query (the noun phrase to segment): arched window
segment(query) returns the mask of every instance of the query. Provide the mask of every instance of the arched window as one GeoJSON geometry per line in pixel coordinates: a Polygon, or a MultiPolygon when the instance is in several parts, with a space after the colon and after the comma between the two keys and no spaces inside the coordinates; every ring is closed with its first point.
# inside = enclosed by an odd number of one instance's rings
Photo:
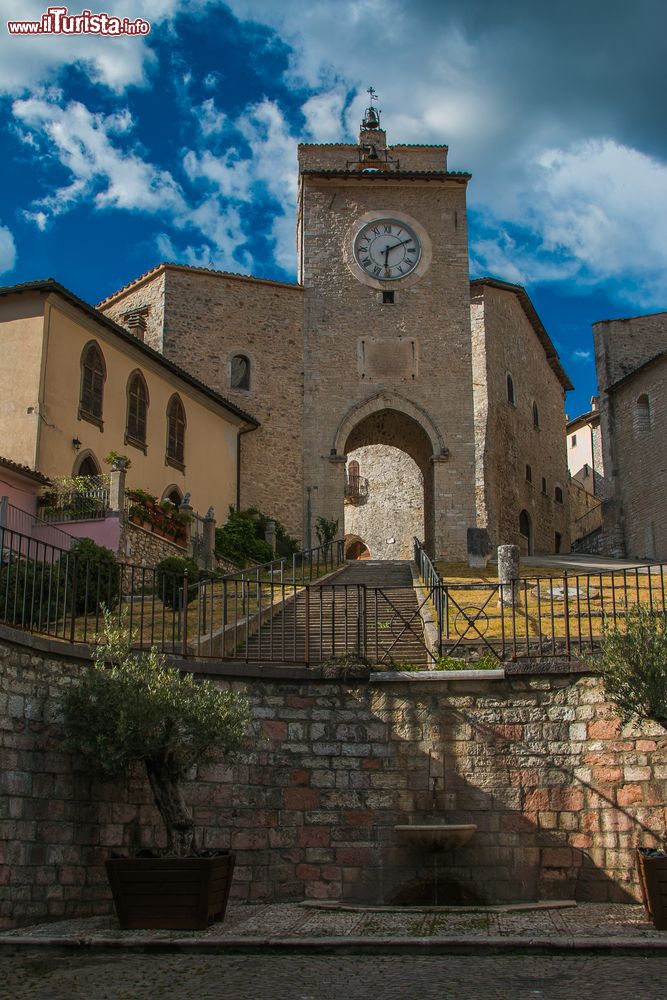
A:
{"type": "Polygon", "coordinates": [[[515,405],[515,393],[514,384],[512,376],[508,373],[506,378],[507,396],[507,400],[511,405],[515,405]]]}
{"type": "Polygon", "coordinates": [[[360,475],[360,469],[358,461],[353,460],[348,463],[348,482],[350,486],[358,490],[360,475]]]}
{"type": "Polygon", "coordinates": [[[87,451],[78,456],[73,471],[73,476],[92,476],[96,477],[101,475],[101,468],[95,457],[91,451],[87,451]]]}
{"type": "Polygon", "coordinates": [[[561,486],[556,486],[554,493],[555,502],[562,504],[563,502],[563,492],[561,486]]]}
{"type": "Polygon", "coordinates": [[[634,428],[636,434],[641,435],[647,433],[651,428],[651,415],[649,398],[647,394],[641,394],[637,399],[635,403],[634,418],[634,428]]]}
{"type": "Polygon", "coordinates": [[[103,355],[97,343],[92,340],[84,348],[81,357],[81,376],[80,389],[79,416],[102,427],[103,405],[103,394],[106,371],[103,355]]]}
{"type": "Polygon", "coordinates": [[[175,394],[171,397],[167,409],[167,444],[166,457],[167,463],[180,469],[184,469],[184,440],[186,423],[184,408],[179,396],[175,394]]]}
{"type": "Polygon", "coordinates": [[[183,495],[180,489],[175,485],[169,485],[163,494],[161,500],[169,500],[175,507],[179,507],[183,499],[183,495]]]}
{"type": "Polygon", "coordinates": [[[127,389],[127,411],[126,442],[140,446],[145,452],[147,428],[148,391],[145,380],[141,372],[137,371],[129,377],[127,389]]]}
{"type": "Polygon", "coordinates": [[[532,468],[530,464],[526,464],[525,469],[525,478],[528,483],[532,483],[532,468]]]}
{"type": "Polygon", "coordinates": [[[533,416],[533,423],[535,428],[539,428],[540,426],[539,410],[536,402],[533,402],[532,408],[533,416]]]}
{"type": "Polygon", "coordinates": [[[232,356],[230,364],[230,388],[237,390],[250,390],[250,369],[251,367],[249,358],[245,355],[241,354],[236,354],[232,356]]]}

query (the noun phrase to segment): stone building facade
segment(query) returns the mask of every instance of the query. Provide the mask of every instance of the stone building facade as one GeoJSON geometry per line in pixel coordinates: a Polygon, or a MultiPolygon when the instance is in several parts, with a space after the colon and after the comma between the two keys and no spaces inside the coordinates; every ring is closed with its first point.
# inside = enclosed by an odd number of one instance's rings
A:
{"type": "Polygon", "coordinates": [[[603,531],[605,552],[610,555],[663,560],[667,559],[667,377],[667,312],[597,323],[593,327],[605,474],[605,501],[603,507],[603,531]]]}
{"type": "MultiPolygon", "coordinates": [[[[309,545],[319,515],[345,523],[346,461],[357,448],[397,447],[415,463],[422,481],[423,535],[428,549],[439,557],[465,559],[467,528],[488,526],[492,544],[524,541],[526,549],[548,552],[569,547],[562,392],[571,387],[552,345],[523,288],[489,280],[472,283],[472,331],[466,212],[467,174],[447,171],[447,146],[389,145],[375,109],[368,109],[357,144],[300,145],[297,231],[299,282],[293,285],[163,263],[102,302],[98,308],[129,328],[141,314],[148,342],[259,419],[260,429],[240,438],[240,505],[260,508],[309,545]],[[510,367],[516,374],[517,404],[510,418],[503,388],[510,367]],[[533,426],[532,400],[540,400],[540,427],[533,426]],[[532,488],[526,485],[526,465],[536,466],[532,488]]],[[[394,509],[383,507],[387,538],[405,534],[403,497],[394,509]]]]}

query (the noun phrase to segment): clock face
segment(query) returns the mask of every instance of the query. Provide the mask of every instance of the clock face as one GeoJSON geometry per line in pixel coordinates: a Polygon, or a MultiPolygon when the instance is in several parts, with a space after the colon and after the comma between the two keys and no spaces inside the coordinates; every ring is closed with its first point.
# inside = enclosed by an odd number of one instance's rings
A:
{"type": "Polygon", "coordinates": [[[421,255],[421,244],[414,230],[410,225],[392,218],[380,218],[364,224],[355,237],[353,247],[355,259],[364,272],[376,280],[398,280],[412,273],[419,262],[421,255]]]}

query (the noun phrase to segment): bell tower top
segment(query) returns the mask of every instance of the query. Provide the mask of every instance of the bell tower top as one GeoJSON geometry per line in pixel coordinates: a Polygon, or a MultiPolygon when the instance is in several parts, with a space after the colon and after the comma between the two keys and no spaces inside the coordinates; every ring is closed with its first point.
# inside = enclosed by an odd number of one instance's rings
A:
{"type": "Polygon", "coordinates": [[[386,160],[386,131],[380,127],[380,116],[381,112],[379,108],[374,107],[374,102],[378,101],[378,96],[373,87],[369,86],[367,92],[369,96],[369,105],[365,110],[360,129],[359,136],[360,158],[363,162],[367,162],[372,165],[372,161],[386,160]]]}

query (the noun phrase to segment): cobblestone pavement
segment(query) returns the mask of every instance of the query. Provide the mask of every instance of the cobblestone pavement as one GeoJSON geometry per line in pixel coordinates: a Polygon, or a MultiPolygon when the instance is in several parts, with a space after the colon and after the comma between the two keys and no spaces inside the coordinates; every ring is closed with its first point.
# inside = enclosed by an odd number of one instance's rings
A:
{"type": "Polygon", "coordinates": [[[184,932],[168,931],[120,931],[116,919],[110,916],[48,923],[0,932],[0,942],[12,937],[31,938],[84,939],[91,942],[102,942],[111,938],[129,943],[132,939],[195,939],[204,943],[208,940],[242,939],[248,940],[280,938],[292,940],[347,937],[405,939],[444,937],[485,940],[489,938],[538,939],[549,941],[556,937],[561,939],[604,938],[666,942],[667,934],[652,928],[641,905],[611,904],[545,905],[541,908],[504,907],[476,909],[458,908],[451,910],[428,908],[403,910],[312,907],[295,904],[249,905],[231,904],[223,923],[214,923],[205,931],[184,932]]]}
{"type": "Polygon", "coordinates": [[[367,1000],[378,996],[385,1000],[481,1000],[582,1000],[664,1000],[667,996],[666,959],[592,956],[547,957],[543,956],[335,957],[260,954],[251,956],[114,954],[102,956],[80,954],[64,957],[28,953],[0,958],[0,1000],[195,1000],[367,1000]]]}

